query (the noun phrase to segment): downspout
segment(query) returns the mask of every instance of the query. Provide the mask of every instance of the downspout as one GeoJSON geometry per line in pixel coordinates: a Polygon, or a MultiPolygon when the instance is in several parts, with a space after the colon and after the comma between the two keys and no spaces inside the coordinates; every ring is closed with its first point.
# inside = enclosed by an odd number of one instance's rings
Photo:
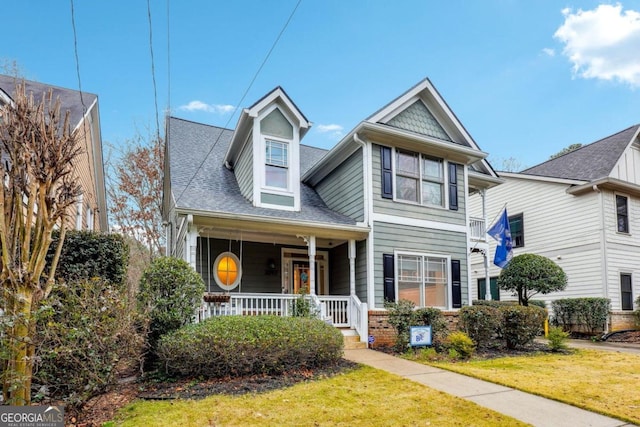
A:
{"type": "MultiPolygon", "coordinates": [[[[608,299],[608,281],[607,246],[605,222],[604,195],[595,183],[592,187],[594,192],[598,193],[600,213],[601,241],[601,260],[602,270],[601,279],[603,286],[603,297],[608,299]]],[[[609,321],[605,325],[605,329],[604,333],[607,333],[609,329],[609,321]]]]}
{"type": "Polygon", "coordinates": [[[369,151],[370,146],[366,141],[362,140],[357,133],[353,134],[354,141],[362,147],[363,157],[363,184],[364,188],[363,195],[364,212],[363,219],[365,225],[370,227],[371,230],[367,238],[366,245],[367,271],[366,276],[367,304],[370,309],[375,309],[375,298],[373,266],[373,224],[370,223],[370,215],[373,211],[372,202],[372,190],[370,187],[370,163],[371,159],[369,151]]]}
{"type": "Polygon", "coordinates": [[[369,196],[368,191],[369,187],[368,182],[369,170],[369,162],[367,146],[366,142],[360,139],[357,133],[354,133],[353,136],[355,142],[359,144],[362,148],[363,162],[363,201],[364,207],[363,211],[364,213],[364,217],[363,221],[365,225],[369,226],[369,211],[368,207],[369,196]]]}

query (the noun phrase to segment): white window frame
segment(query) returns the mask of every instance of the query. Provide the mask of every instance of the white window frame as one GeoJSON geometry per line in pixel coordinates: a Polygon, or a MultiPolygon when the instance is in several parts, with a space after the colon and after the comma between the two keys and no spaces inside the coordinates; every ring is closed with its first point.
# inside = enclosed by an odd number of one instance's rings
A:
{"type": "Polygon", "coordinates": [[[392,159],[393,198],[394,202],[411,204],[438,209],[447,209],[449,205],[448,194],[448,178],[447,174],[448,168],[448,163],[446,159],[428,155],[420,152],[394,147],[392,154],[392,159]],[[418,171],[417,178],[412,178],[418,180],[418,201],[402,199],[397,197],[398,189],[397,176],[407,176],[398,173],[397,160],[399,153],[412,154],[417,155],[418,159],[418,171]],[[437,205],[424,202],[423,198],[422,189],[423,182],[434,183],[440,183],[442,194],[442,205],[437,205]],[[425,178],[423,162],[424,159],[435,160],[440,162],[442,174],[442,181],[440,182],[430,178],[425,178]]]}
{"type": "Polygon", "coordinates": [[[396,250],[394,253],[394,282],[396,301],[399,301],[399,285],[400,279],[399,275],[400,271],[399,266],[401,256],[414,256],[421,257],[420,265],[421,273],[420,290],[419,289],[421,304],[425,304],[425,280],[424,275],[425,259],[437,259],[445,261],[446,283],[446,306],[415,305],[419,308],[431,307],[446,310],[450,310],[452,306],[452,289],[451,266],[451,256],[447,255],[432,253],[419,252],[403,250],[396,250]]]}
{"type": "Polygon", "coordinates": [[[76,205],[76,230],[82,230],[83,226],[83,209],[84,205],[83,200],[83,195],[84,194],[80,193],[77,200],[76,205]]]}
{"type": "Polygon", "coordinates": [[[291,184],[290,151],[291,141],[281,138],[270,136],[263,136],[263,143],[265,156],[263,181],[264,183],[264,188],[271,190],[290,192],[291,184]],[[287,173],[286,182],[286,187],[269,186],[266,181],[267,179],[267,166],[271,166],[285,169],[287,173]],[[268,143],[280,144],[286,153],[286,165],[277,165],[267,159],[266,155],[266,151],[268,143]]]}

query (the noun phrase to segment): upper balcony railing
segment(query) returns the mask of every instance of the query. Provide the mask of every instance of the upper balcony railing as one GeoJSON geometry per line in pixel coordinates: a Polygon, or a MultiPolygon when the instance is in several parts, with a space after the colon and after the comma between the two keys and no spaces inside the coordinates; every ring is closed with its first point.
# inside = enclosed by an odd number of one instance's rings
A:
{"type": "Polygon", "coordinates": [[[471,217],[469,225],[470,235],[470,239],[476,241],[486,241],[486,228],[485,224],[484,219],[471,217]]]}

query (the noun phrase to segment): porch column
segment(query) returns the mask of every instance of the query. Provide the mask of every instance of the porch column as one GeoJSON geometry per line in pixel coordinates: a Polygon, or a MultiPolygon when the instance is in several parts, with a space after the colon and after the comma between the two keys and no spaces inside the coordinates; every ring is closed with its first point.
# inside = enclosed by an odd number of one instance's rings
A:
{"type": "Polygon", "coordinates": [[[308,241],[309,269],[309,291],[311,295],[316,295],[315,287],[316,289],[315,267],[316,245],[316,236],[309,236],[308,241]]]}
{"type": "Polygon", "coordinates": [[[196,266],[197,252],[197,245],[198,231],[197,227],[193,223],[193,218],[190,214],[188,217],[188,229],[186,237],[185,248],[185,259],[191,266],[195,270],[197,270],[196,266]]]}
{"type": "Polygon", "coordinates": [[[350,294],[352,296],[356,294],[355,281],[355,269],[356,247],[355,240],[350,239],[348,243],[349,272],[350,294]]]}

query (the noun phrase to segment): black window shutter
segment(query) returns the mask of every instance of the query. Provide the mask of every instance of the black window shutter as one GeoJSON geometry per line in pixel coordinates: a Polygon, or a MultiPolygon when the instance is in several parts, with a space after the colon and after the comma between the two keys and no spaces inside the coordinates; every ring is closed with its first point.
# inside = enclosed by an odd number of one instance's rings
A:
{"type": "Polygon", "coordinates": [[[390,147],[380,146],[381,162],[381,174],[382,198],[393,199],[392,179],[392,153],[390,147]]]}
{"type": "Polygon", "coordinates": [[[461,308],[462,306],[461,278],[460,264],[460,260],[451,260],[452,282],[452,304],[453,308],[461,308]]]}
{"type": "Polygon", "coordinates": [[[449,175],[449,210],[458,210],[458,197],[457,174],[457,165],[454,163],[448,163],[449,175]]]}
{"type": "Polygon", "coordinates": [[[384,300],[386,301],[395,302],[395,286],[394,263],[394,255],[390,254],[383,254],[383,267],[384,289],[384,300]]]}

